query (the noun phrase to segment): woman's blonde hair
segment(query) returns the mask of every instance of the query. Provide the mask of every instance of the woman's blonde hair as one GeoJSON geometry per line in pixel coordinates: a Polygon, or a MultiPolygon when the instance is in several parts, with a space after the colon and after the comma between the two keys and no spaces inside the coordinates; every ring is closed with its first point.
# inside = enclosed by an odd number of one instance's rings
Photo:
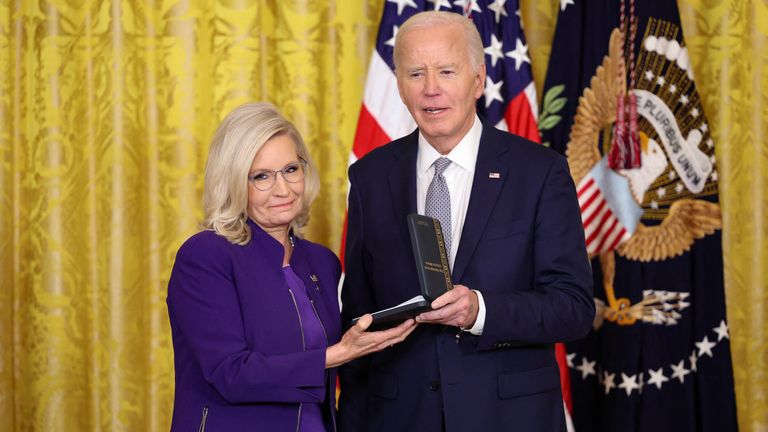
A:
{"type": "Polygon", "coordinates": [[[202,225],[204,229],[209,229],[226,238],[233,244],[244,245],[250,241],[251,233],[247,223],[248,191],[248,174],[255,156],[267,141],[279,135],[286,135],[292,139],[298,156],[306,162],[305,186],[302,201],[302,209],[297,218],[289,225],[295,235],[300,236],[299,229],[308,223],[310,206],[318,194],[319,188],[319,179],[317,170],[301,137],[295,126],[283,117],[274,106],[268,103],[247,103],[236,108],[226,116],[219,126],[213,138],[209,151],[205,174],[203,203],[205,216],[202,225]]]}

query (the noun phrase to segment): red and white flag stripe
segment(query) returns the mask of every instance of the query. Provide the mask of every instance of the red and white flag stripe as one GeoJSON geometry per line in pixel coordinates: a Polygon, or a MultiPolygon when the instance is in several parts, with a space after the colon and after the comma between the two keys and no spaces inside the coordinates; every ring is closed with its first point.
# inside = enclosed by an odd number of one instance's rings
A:
{"type": "Polygon", "coordinates": [[[609,206],[598,184],[591,175],[587,175],[578,185],[577,192],[585,234],[585,238],[588,252],[591,256],[613,250],[622,242],[628,240],[631,235],[621,223],[609,206]]]}

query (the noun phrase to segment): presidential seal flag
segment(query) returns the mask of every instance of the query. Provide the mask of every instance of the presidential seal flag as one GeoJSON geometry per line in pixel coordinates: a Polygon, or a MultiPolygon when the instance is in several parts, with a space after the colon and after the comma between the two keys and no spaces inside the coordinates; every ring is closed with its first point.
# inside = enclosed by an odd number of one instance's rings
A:
{"type": "Polygon", "coordinates": [[[588,251],[593,260],[597,313],[592,333],[584,340],[568,345],[576,431],[732,431],[737,429],[728,326],[725,313],[717,169],[715,147],[695,83],[695,77],[681,27],[676,2],[615,0],[562,0],[547,75],[539,125],[544,143],[567,155],[579,199],[588,251]]]}

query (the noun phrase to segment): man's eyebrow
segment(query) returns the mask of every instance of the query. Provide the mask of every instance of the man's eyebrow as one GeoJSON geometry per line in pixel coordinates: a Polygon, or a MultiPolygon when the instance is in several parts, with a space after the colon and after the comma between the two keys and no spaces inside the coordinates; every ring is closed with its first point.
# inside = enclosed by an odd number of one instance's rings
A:
{"type": "Polygon", "coordinates": [[[405,71],[410,73],[412,72],[419,71],[427,69],[435,69],[439,70],[448,69],[454,69],[458,67],[458,63],[449,63],[447,64],[441,64],[436,66],[432,68],[428,66],[421,65],[408,68],[405,69],[405,71]]]}

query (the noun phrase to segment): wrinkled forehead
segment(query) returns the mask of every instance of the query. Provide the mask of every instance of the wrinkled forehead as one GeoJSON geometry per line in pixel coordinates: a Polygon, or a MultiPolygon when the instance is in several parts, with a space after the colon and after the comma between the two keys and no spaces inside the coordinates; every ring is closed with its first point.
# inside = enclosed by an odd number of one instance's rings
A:
{"type": "Polygon", "coordinates": [[[398,41],[399,45],[400,55],[398,67],[412,67],[417,64],[428,64],[433,67],[442,64],[456,64],[469,62],[470,58],[468,44],[460,28],[455,25],[441,25],[421,26],[411,29],[398,41]]]}

